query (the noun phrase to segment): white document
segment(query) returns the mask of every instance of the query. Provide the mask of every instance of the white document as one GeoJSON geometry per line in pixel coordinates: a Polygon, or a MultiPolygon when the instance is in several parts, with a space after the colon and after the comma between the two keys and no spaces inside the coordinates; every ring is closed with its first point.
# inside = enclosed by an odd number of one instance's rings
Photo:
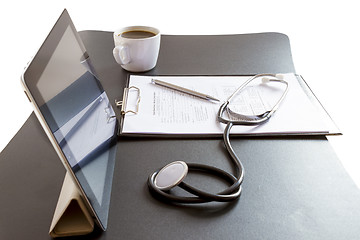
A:
{"type": "MultiPolygon", "coordinates": [[[[129,86],[135,86],[139,88],[141,97],[138,114],[129,113],[124,116],[122,134],[148,134],[152,135],[165,134],[194,135],[203,134],[218,135],[223,133],[225,125],[217,120],[217,115],[219,108],[239,86],[250,77],[243,76],[142,76],[130,75],[129,86]],[[206,94],[219,99],[221,102],[213,102],[163,87],[151,83],[152,78],[157,79],[206,94]]],[[[329,125],[328,116],[311,101],[300,85],[297,78],[294,74],[286,74],[285,79],[289,85],[289,91],[279,108],[267,123],[256,126],[234,126],[230,134],[247,135],[251,134],[260,135],[307,134],[329,134],[334,127],[329,125]]],[[[270,85],[258,84],[254,87],[249,87],[236,98],[230,107],[233,111],[249,115],[258,114],[271,109],[273,105],[281,95],[284,89],[283,84],[271,83],[270,85]]],[[[127,109],[135,107],[137,95],[129,91],[127,109]]]]}

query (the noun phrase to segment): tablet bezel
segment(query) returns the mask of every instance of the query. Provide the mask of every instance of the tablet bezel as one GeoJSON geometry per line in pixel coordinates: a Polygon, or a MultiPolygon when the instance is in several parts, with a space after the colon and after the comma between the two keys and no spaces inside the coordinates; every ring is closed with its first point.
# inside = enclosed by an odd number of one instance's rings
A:
{"type": "MultiPolygon", "coordinates": [[[[41,95],[36,86],[36,83],[45,68],[66,30],[70,27],[84,55],[82,56],[87,59],[89,57],[87,53],[84,45],[80,37],[77,32],[68,12],[65,8],[62,13],[35,56],[28,65],[21,77],[21,83],[26,94],[33,106],[35,114],[54,148],[65,168],[72,178],[82,196],[85,203],[96,224],[103,230],[105,231],[107,227],[108,210],[109,206],[108,204],[104,207],[108,209],[102,209],[102,207],[94,206],[91,202],[85,189],[89,189],[89,186],[83,186],[79,179],[76,176],[63,152],[44,117],[40,110],[40,107],[37,103],[37,99],[41,99],[41,95]],[[104,219],[104,210],[105,212],[106,217],[104,219]]],[[[110,197],[111,189],[111,181],[109,186],[105,189],[105,193],[110,197]]],[[[112,180],[113,166],[114,162],[108,167],[111,167],[111,178],[112,180]]]]}

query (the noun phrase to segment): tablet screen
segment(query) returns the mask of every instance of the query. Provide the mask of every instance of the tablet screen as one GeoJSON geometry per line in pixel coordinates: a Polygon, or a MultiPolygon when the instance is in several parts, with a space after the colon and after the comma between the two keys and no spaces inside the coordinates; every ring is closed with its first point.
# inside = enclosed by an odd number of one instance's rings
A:
{"type": "Polygon", "coordinates": [[[117,122],[113,109],[106,94],[99,81],[83,44],[68,14],[65,10],[57,22],[42,46],[24,74],[23,79],[28,91],[32,97],[37,109],[44,120],[47,127],[46,131],[50,131],[56,143],[56,147],[62,152],[61,157],[75,176],[103,229],[106,229],[113,171],[114,166],[117,122]]]}

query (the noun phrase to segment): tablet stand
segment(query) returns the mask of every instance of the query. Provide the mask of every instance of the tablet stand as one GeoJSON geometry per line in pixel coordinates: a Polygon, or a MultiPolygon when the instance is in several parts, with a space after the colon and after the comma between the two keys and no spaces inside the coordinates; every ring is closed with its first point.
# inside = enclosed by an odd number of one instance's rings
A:
{"type": "Polygon", "coordinates": [[[77,187],[73,181],[69,173],[66,173],[60,194],[55,211],[51,225],[49,233],[51,237],[62,237],[69,236],[84,235],[92,232],[94,228],[94,222],[91,216],[77,187]]]}

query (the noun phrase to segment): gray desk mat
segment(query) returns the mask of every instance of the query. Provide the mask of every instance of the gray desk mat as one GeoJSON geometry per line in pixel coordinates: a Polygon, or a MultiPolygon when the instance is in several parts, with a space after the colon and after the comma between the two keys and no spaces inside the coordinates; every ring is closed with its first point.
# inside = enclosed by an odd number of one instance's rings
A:
{"type": "MultiPolygon", "coordinates": [[[[174,160],[182,160],[209,164],[232,171],[221,139],[187,139],[119,138],[110,209],[108,230],[104,233],[97,229],[94,233],[75,239],[358,239],[360,235],[360,192],[343,168],[325,137],[319,137],[232,138],[232,144],[244,163],[245,177],[242,196],[239,201],[229,204],[218,204],[214,203],[192,206],[169,205],[154,199],[147,189],[146,178],[156,169],[174,160]]],[[[0,155],[0,239],[49,239],[48,231],[65,172],[34,114],[33,113],[0,155]]],[[[288,38],[282,34],[265,33],[261,34],[219,36],[162,36],[161,50],[157,67],[146,74],[247,74],[261,72],[294,72],[288,38]]],[[[110,99],[121,98],[123,88],[126,83],[127,72],[121,69],[112,58],[112,36],[111,32],[85,31],[81,35],[110,99]]],[[[188,182],[209,189],[221,189],[222,182],[200,175],[189,177],[188,182]]]]}

